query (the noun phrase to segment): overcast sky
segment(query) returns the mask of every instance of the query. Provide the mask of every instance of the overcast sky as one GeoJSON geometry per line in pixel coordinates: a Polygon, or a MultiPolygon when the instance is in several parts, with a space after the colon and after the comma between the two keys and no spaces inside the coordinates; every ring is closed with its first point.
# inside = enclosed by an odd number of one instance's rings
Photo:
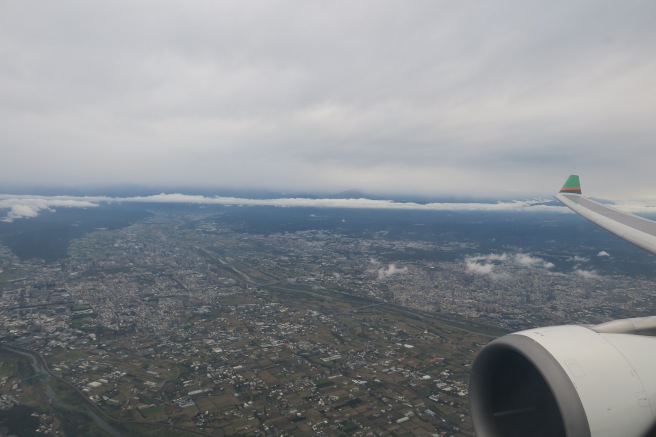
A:
{"type": "Polygon", "coordinates": [[[118,1],[4,1],[0,2],[0,189],[18,184],[88,186],[134,183],[143,185],[264,188],[293,192],[315,190],[329,192],[353,189],[374,193],[443,194],[504,196],[553,193],[571,173],[580,173],[585,192],[613,198],[656,196],[656,1],[378,1],[118,1]]]}

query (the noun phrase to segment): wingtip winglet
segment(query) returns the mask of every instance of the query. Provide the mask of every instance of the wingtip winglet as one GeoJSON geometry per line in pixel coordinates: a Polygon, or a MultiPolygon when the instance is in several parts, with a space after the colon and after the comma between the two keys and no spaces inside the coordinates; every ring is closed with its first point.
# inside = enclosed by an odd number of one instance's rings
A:
{"type": "Polygon", "coordinates": [[[578,175],[570,175],[560,191],[560,193],[578,194],[582,194],[581,189],[579,177],[578,175]]]}

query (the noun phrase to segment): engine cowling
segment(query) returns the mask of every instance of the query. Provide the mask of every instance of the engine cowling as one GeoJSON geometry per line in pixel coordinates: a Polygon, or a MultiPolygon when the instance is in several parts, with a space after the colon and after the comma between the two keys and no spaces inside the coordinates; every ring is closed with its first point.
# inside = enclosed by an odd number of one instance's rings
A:
{"type": "Polygon", "coordinates": [[[581,326],[556,326],[523,331],[499,338],[483,348],[472,365],[469,388],[472,420],[478,437],[501,437],[526,436],[547,437],[556,436],[579,437],[587,436],[602,437],[620,436],[629,437],[640,437],[651,434],[656,419],[656,338],[642,335],[596,332],[593,328],[581,326]]]}

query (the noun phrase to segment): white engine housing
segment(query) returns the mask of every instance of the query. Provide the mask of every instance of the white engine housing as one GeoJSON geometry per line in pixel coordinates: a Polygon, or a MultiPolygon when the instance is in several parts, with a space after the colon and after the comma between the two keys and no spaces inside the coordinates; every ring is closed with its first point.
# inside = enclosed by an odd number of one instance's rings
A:
{"type": "Polygon", "coordinates": [[[484,347],[473,363],[470,381],[470,408],[476,434],[480,437],[545,436],[640,437],[653,434],[656,415],[656,338],[640,335],[597,332],[591,328],[580,326],[557,326],[524,331],[502,337],[484,347]]]}

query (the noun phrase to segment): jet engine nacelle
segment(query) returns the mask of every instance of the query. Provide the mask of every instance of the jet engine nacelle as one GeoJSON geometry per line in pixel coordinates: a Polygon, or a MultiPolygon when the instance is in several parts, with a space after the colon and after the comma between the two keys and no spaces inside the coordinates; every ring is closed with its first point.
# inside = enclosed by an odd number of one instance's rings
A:
{"type": "Polygon", "coordinates": [[[583,436],[606,437],[615,436],[634,437],[652,435],[656,421],[656,338],[643,335],[627,334],[626,324],[642,319],[630,319],[609,328],[602,324],[597,327],[571,326],[547,327],[524,331],[499,338],[483,348],[472,365],[469,389],[472,420],[478,437],[547,436],[583,436]]]}

